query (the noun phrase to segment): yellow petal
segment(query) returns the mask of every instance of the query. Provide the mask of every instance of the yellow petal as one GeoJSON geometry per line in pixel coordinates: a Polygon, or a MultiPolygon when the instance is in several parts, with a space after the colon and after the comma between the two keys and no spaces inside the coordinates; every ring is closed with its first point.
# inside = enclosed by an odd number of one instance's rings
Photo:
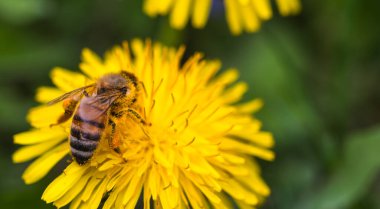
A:
{"type": "Polygon", "coordinates": [[[136,190],[133,191],[133,195],[132,196],[129,200],[125,206],[126,209],[134,209],[136,208],[136,204],[140,196],[142,189],[142,182],[144,181],[140,181],[135,188],[136,190]]]}
{"type": "Polygon", "coordinates": [[[244,113],[253,113],[257,111],[262,108],[263,104],[263,101],[260,99],[254,99],[250,101],[236,106],[239,112],[244,113]]]}
{"type": "Polygon", "coordinates": [[[86,176],[83,176],[83,174],[87,169],[81,167],[76,163],[71,163],[65,170],[65,172],[63,173],[52,182],[49,185],[45,190],[42,196],[42,199],[46,201],[48,203],[50,203],[57,200],[66,194],[66,192],[72,188],[78,181],[82,181],[86,182],[90,175],[86,176]]]}
{"type": "Polygon", "coordinates": [[[207,21],[208,16],[210,12],[212,0],[194,0],[194,4],[192,20],[193,26],[196,28],[203,28],[205,25],[207,21]]]}
{"type": "Polygon", "coordinates": [[[150,16],[153,17],[157,15],[158,14],[167,14],[173,3],[173,0],[159,0],[161,1],[153,0],[145,0],[144,3],[143,8],[146,13],[150,16]]]}
{"type": "Polygon", "coordinates": [[[100,166],[98,168],[99,171],[103,171],[113,168],[114,166],[119,164],[123,162],[123,160],[119,158],[120,159],[110,160],[109,160],[104,163],[100,166]]]}
{"type": "Polygon", "coordinates": [[[249,173],[249,171],[244,164],[236,165],[216,163],[214,164],[216,165],[223,169],[231,173],[232,175],[237,176],[244,176],[246,177],[249,173]]]}
{"type": "Polygon", "coordinates": [[[90,77],[90,78],[95,79],[99,78],[100,77],[106,73],[102,60],[92,51],[89,49],[85,48],[82,52],[82,57],[83,61],[80,65],[80,69],[90,77]]]}
{"type": "Polygon", "coordinates": [[[178,189],[173,187],[174,186],[168,186],[170,187],[166,188],[161,192],[160,193],[160,199],[161,205],[163,209],[167,209],[178,208],[179,204],[179,193],[178,189]]]}
{"type": "Polygon", "coordinates": [[[183,177],[181,182],[182,184],[182,188],[187,197],[187,199],[190,203],[192,207],[192,208],[197,209],[204,208],[207,204],[203,194],[195,187],[193,183],[189,181],[190,180],[185,177],[183,177]]]}
{"type": "Polygon", "coordinates": [[[249,0],[238,0],[238,1],[241,5],[246,6],[249,2],[249,0]]]}
{"type": "Polygon", "coordinates": [[[14,143],[17,144],[26,145],[35,144],[52,140],[60,140],[64,139],[68,135],[64,130],[64,129],[58,126],[55,126],[47,128],[35,129],[30,131],[18,133],[19,134],[14,135],[14,143]]]}
{"type": "Polygon", "coordinates": [[[112,192],[105,202],[103,208],[104,209],[106,209],[117,208],[113,205],[115,205],[115,201],[117,197],[118,199],[118,193],[115,192],[119,192],[117,190],[113,192],[112,192]]]}
{"type": "Polygon", "coordinates": [[[254,159],[247,159],[246,161],[246,165],[250,173],[247,177],[237,177],[239,181],[243,183],[247,187],[254,191],[258,194],[265,196],[268,196],[270,193],[271,192],[269,187],[268,187],[264,181],[260,176],[260,172],[258,166],[253,160],[254,159]]]}
{"type": "Polygon", "coordinates": [[[128,71],[132,68],[131,63],[131,58],[129,52],[128,43],[124,42],[122,47],[117,46],[112,49],[112,51],[106,54],[106,68],[114,73],[119,73],[121,70],[128,71]]]}
{"type": "Polygon", "coordinates": [[[255,209],[257,208],[253,206],[248,204],[243,201],[236,201],[237,204],[239,209],[255,209]]]}
{"type": "MultiPolygon", "coordinates": [[[[75,174],[76,176],[81,178],[76,181],[75,180],[74,176],[70,176],[70,178],[74,178],[70,181],[60,180],[65,183],[64,187],[56,187],[59,186],[57,182],[49,189],[53,189],[61,190],[60,192],[61,194],[54,197],[55,198],[57,198],[57,196],[61,196],[55,202],[54,200],[54,205],[58,208],[60,208],[70,203],[75,197],[79,195],[79,194],[84,188],[85,187],[90,176],[89,174],[83,175],[85,176],[80,176],[77,174],[75,174]],[[62,190],[60,189],[67,188],[68,188],[69,184],[71,186],[69,190],[62,190]],[[72,183],[69,182],[76,182],[75,185],[74,187],[72,183]],[[64,195],[62,191],[66,191],[64,193],[64,195]]],[[[51,202],[53,198],[51,197],[50,196],[49,192],[45,192],[48,190],[46,189],[42,197],[42,199],[48,202],[51,202]]],[[[59,178],[58,176],[58,178],[54,180],[54,182],[59,178]]],[[[67,178],[67,174],[65,177],[67,178]]]]}
{"type": "Polygon", "coordinates": [[[251,4],[252,4],[256,13],[260,19],[268,20],[269,19],[272,17],[272,11],[271,7],[270,2],[269,0],[251,0],[251,4]]]}
{"type": "Polygon", "coordinates": [[[240,182],[242,182],[248,187],[252,190],[261,195],[266,196],[270,195],[270,189],[260,177],[256,174],[255,175],[251,175],[248,177],[236,177],[238,178],[240,182]]]}
{"type": "MultiPolygon", "coordinates": [[[[217,178],[214,178],[210,176],[195,176],[189,178],[195,180],[197,179],[197,177],[202,180],[198,181],[199,183],[200,184],[208,188],[213,190],[214,191],[221,192],[222,190],[222,189],[219,183],[217,178]]],[[[219,198],[220,200],[220,195],[219,198]]]]}
{"type": "Polygon", "coordinates": [[[255,146],[239,142],[229,139],[224,139],[220,145],[220,148],[223,150],[231,150],[239,152],[245,153],[259,157],[266,160],[273,160],[274,158],[275,157],[273,152],[269,150],[265,149],[255,146]]]}
{"type": "Polygon", "coordinates": [[[27,185],[35,182],[39,180],[45,176],[57,162],[63,158],[69,151],[68,143],[64,143],[43,155],[36,160],[30,165],[28,167],[25,171],[22,177],[27,185]]]}
{"type": "Polygon", "coordinates": [[[81,208],[98,208],[102,198],[106,191],[106,186],[108,182],[108,179],[103,177],[103,181],[100,184],[93,192],[89,200],[85,201],[82,206],[81,208]]]}
{"type": "Polygon", "coordinates": [[[268,148],[273,147],[274,143],[274,141],[273,137],[271,133],[267,132],[252,133],[249,131],[246,132],[242,131],[241,132],[235,133],[233,135],[238,137],[249,141],[261,146],[268,148]]]}
{"type": "Polygon", "coordinates": [[[151,203],[150,205],[151,198],[151,194],[148,188],[149,188],[148,182],[146,180],[144,183],[143,189],[144,187],[143,194],[143,202],[144,208],[142,209],[148,209],[152,208],[150,207],[151,203]]]}
{"type": "Polygon", "coordinates": [[[198,185],[198,187],[202,192],[210,201],[211,202],[216,203],[214,204],[218,204],[221,203],[221,199],[217,196],[215,191],[213,191],[210,189],[204,186],[200,185],[198,185]]]}
{"type": "Polygon", "coordinates": [[[232,34],[235,35],[239,35],[242,31],[242,26],[240,18],[240,11],[238,11],[238,7],[237,2],[234,1],[236,0],[225,0],[226,19],[232,34]]]}
{"type": "Polygon", "coordinates": [[[181,29],[184,28],[189,18],[191,0],[176,0],[176,1],[172,10],[172,12],[170,16],[170,20],[171,26],[177,29],[181,29]]]}
{"type": "Polygon", "coordinates": [[[202,157],[197,155],[193,155],[189,158],[191,159],[190,164],[190,170],[200,174],[206,174],[210,175],[215,178],[219,178],[220,176],[218,172],[216,171],[214,167],[210,165],[208,161],[202,157]]]}
{"type": "Polygon", "coordinates": [[[233,197],[235,199],[239,200],[243,200],[247,202],[252,205],[258,204],[259,200],[256,195],[249,191],[240,184],[235,180],[231,178],[227,178],[229,179],[225,179],[225,181],[221,181],[220,183],[222,186],[223,190],[233,197]]]}
{"type": "Polygon", "coordinates": [[[300,0],[294,0],[292,1],[293,9],[293,13],[295,14],[300,12],[302,8],[302,6],[300,0]]]}
{"type": "Polygon", "coordinates": [[[216,83],[220,83],[224,85],[226,85],[230,84],[234,82],[238,79],[239,75],[239,74],[238,70],[234,68],[230,68],[217,77],[215,80],[216,83]]]}
{"type": "Polygon", "coordinates": [[[247,90],[248,88],[247,84],[243,82],[240,82],[238,83],[232,87],[226,90],[223,95],[223,99],[225,103],[230,104],[228,103],[233,103],[239,101],[243,95],[247,90]]]}
{"type": "Polygon", "coordinates": [[[84,86],[89,84],[89,79],[82,75],[84,74],[76,73],[59,67],[55,67],[51,72],[51,78],[53,82],[57,87],[65,92],[67,92],[84,86]]]}
{"type": "Polygon", "coordinates": [[[60,116],[63,115],[64,111],[63,107],[61,105],[57,104],[55,105],[48,106],[44,105],[36,107],[35,107],[29,110],[27,117],[27,119],[32,126],[36,128],[41,128],[50,127],[51,125],[56,124],[60,116]]]}
{"type": "Polygon", "coordinates": [[[164,152],[162,152],[160,148],[156,147],[154,149],[154,158],[156,162],[167,168],[173,167],[172,166],[169,162],[167,158],[167,157],[164,152]]]}
{"type": "Polygon", "coordinates": [[[232,199],[225,194],[223,193],[217,193],[217,194],[219,198],[220,200],[221,198],[221,202],[217,204],[212,202],[210,203],[215,207],[213,208],[224,209],[229,209],[234,208],[234,204],[233,206],[230,199],[232,199]]]}
{"type": "Polygon", "coordinates": [[[57,98],[65,93],[65,92],[59,89],[52,87],[39,87],[37,90],[36,96],[36,100],[39,102],[44,103],[48,102],[56,98],[57,98]]]}
{"type": "Polygon", "coordinates": [[[248,6],[243,6],[240,8],[242,16],[242,21],[244,25],[245,30],[248,32],[253,32],[257,31],[260,27],[260,22],[254,11],[253,7],[250,5],[246,5],[248,6]]]}
{"type": "Polygon", "coordinates": [[[160,0],[159,2],[155,0],[154,0],[155,2],[156,7],[159,14],[166,14],[172,5],[174,1],[175,0],[160,0]]]}
{"type": "Polygon", "coordinates": [[[229,162],[233,163],[234,164],[241,164],[245,163],[245,158],[241,157],[240,156],[225,152],[223,152],[222,151],[221,156],[224,158],[229,162]]]}
{"type": "Polygon", "coordinates": [[[143,10],[147,15],[151,17],[155,17],[157,13],[157,10],[155,4],[156,0],[145,0],[143,3],[143,10]]]}
{"type": "Polygon", "coordinates": [[[288,15],[289,11],[289,9],[287,5],[287,1],[289,0],[276,0],[280,13],[280,14],[285,16],[288,15]]]}
{"type": "Polygon", "coordinates": [[[141,188],[138,187],[142,187],[143,178],[138,177],[140,176],[134,175],[133,176],[127,187],[127,188],[123,196],[122,204],[125,205],[129,202],[130,202],[135,193],[140,190],[141,192],[141,188]]]}
{"type": "Polygon", "coordinates": [[[279,10],[281,15],[286,16],[297,13],[298,12],[301,10],[301,5],[299,0],[276,0],[279,10]]]}
{"type": "Polygon", "coordinates": [[[160,187],[160,179],[157,172],[156,167],[152,167],[150,170],[148,178],[148,183],[149,187],[148,187],[151,192],[153,200],[156,200],[158,195],[158,191],[160,187]]]}
{"type": "Polygon", "coordinates": [[[99,184],[102,180],[102,178],[91,178],[88,183],[85,189],[82,193],[81,198],[83,202],[84,202],[88,201],[94,192],[95,189],[99,184]]]}
{"type": "Polygon", "coordinates": [[[42,154],[60,142],[61,142],[61,139],[56,139],[50,141],[34,145],[26,146],[23,147],[17,150],[12,156],[13,162],[18,163],[27,161],[42,154]]]}

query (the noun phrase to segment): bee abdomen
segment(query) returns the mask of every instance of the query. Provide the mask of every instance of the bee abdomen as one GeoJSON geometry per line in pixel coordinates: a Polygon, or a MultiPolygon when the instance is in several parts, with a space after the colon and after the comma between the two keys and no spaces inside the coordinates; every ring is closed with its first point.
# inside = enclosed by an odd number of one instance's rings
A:
{"type": "Polygon", "coordinates": [[[98,142],[97,141],[85,140],[80,140],[73,136],[71,136],[70,139],[70,144],[71,148],[73,148],[77,150],[82,151],[88,152],[91,151],[91,152],[95,150],[98,144],[98,142]]]}
{"type": "Polygon", "coordinates": [[[96,129],[91,129],[81,130],[80,126],[76,125],[77,124],[72,124],[70,134],[71,132],[71,136],[73,136],[79,139],[84,140],[99,141],[100,137],[100,131],[96,129]]]}
{"type": "Polygon", "coordinates": [[[71,148],[71,152],[75,160],[79,165],[83,165],[84,164],[92,157],[93,153],[94,152],[85,152],[77,150],[73,148],[71,148]]]}
{"type": "Polygon", "coordinates": [[[77,139],[76,137],[72,136],[70,137],[70,141],[71,151],[72,155],[77,163],[81,165],[85,164],[92,156],[98,144],[98,142],[97,141],[83,140],[77,139]]]}
{"type": "Polygon", "coordinates": [[[91,125],[100,129],[104,129],[105,127],[106,126],[102,123],[95,120],[90,120],[83,118],[77,114],[75,115],[74,116],[73,121],[76,121],[84,123],[91,125]]]}

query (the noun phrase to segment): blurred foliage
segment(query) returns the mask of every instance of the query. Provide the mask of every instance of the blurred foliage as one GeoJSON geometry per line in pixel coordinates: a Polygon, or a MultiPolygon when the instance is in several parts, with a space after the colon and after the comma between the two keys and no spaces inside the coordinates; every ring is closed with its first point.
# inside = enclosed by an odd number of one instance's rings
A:
{"type": "Polygon", "coordinates": [[[372,179],[374,179],[380,167],[380,159],[378,155],[380,144],[380,127],[377,127],[350,135],[343,148],[343,154],[340,165],[335,168],[335,171],[324,187],[320,188],[309,197],[304,200],[299,208],[306,209],[319,208],[323,208],[327,209],[332,208],[348,208],[353,203],[363,197],[366,192],[367,188],[372,186],[372,179]],[[358,159],[365,159],[365,161],[358,162],[358,159]]]}
{"type": "Polygon", "coordinates": [[[273,132],[277,142],[276,147],[277,159],[273,162],[262,162],[264,177],[272,189],[272,195],[262,207],[268,209],[298,209],[380,208],[380,187],[378,150],[380,146],[380,89],[377,85],[380,81],[380,30],[378,26],[380,2],[352,0],[342,1],[304,1],[302,15],[290,18],[276,17],[263,25],[260,32],[236,37],[231,36],[221,13],[213,14],[206,28],[202,30],[188,28],[182,31],[173,30],[168,26],[166,17],[151,19],[141,12],[141,1],[121,0],[66,1],[50,0],[0,0],[0,130],[2,137],[0,148],[0,208],[54,208],[39,199],[46,185],[62,170],[64,163],[53,170],[43,181],[27,186],[21,180],[22,172],[28,164],[12,165],[11,154],[16,148],[12,143],[12,135],[30,128],[24,119],[28,109],[36,104],[33,99],[36,86],[51,85],[48,77],[50,69],[55,66],[62,66],[77,71],[82,48],[88,47],[101,54],[107,49],[123,40],[148,37],[175,46],[187,44],[187,57],[196,51],[203,51],[208,59],[221,58],[224,68],[237,67],[241,73],[241,79],[249,83],[250,89],[245,98],[262,97],[266,106],[256,115],[263,121],[264,129],[273,132]]]}

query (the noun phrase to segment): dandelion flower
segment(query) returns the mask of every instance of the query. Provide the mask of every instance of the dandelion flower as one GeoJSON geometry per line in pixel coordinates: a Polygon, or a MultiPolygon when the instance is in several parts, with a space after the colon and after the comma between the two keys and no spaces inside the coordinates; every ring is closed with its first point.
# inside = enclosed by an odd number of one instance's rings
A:
{"type": "MultiPolygon", "coordinates": [[[[232,34],[237,35],[241,34],[243,31],[248,32],[254,32],[258,30],[262,21],[269,20],[272,16],[272,9],[269,0],[145,0],[144,3],[144,10],[149,16],[154,17],[158,15],[166,15],[170,13],[170,22],[171,26],[177,29],[183,29],[191,17],[192,25],[196,28],[202,28],[205,26],[211,12],[212,7],[221,1],[224,5],[226,15],[226,19],[232,34]]],[[[276,0],[279,10],[281,15],[286,16],[298,13],[301,9],[300,0],[276,0]]]]}
{"type": "MultiPolygon", "coordinates": [[[[184,46],[178,49],[170,48],[149,41],[133,40],[130,45],[126,42],[121,46],[117,46],[107,53],[103,60],[88,49],[83,50],[83,62],[79,65],[84,74],[58,68],[52,69],[51,78],[56,87],[39,87],[36,97],[37,101],[45,103],[67,92],[95,82],[104,75],[124,71],[134,74],[144,86],[141,116],[151,124],[143,126],[129,118],[123,119],[117,127],[121,133],[119,151],[112,149],[105,138],[101,138],[98,146],[90,161],[81,166],[73,160],[64,170],[45,190],[41,198],[48,203],[52,203],[59,208],[69,204],[71,208],[134,208],[140,198],[146,209],[151,207],[167,209],[172,208],[232,208],[234,203],[243,208],[252,208],[262,203],[271,191],[261,177],[257,159],[273,160],[274,154],[270,149],[274,142],[271,133],[261,131],[261,123],[251,115],[262,106],[261,100],[255,99],[244,103],[236,104],[247,89],[247,85],[242,82],[234,83],[238,76],[237,69],[229,69],[219,75],[215,75],[220,68],[221,62],[204,60],[201,54],[197,53],[182,64],[184,46]]],[[[13,160],[18,163],[37,158],[25,171],[22,177],[27,184],[34,183],[42,178],[60,161],[71,152],[68,139],[71,121],[52,126],[63,113],[63,107],[59,104],[49,106],[43,105],[31,109],[27,118],[34,129],[15,135],[14,142],[23,146],[13,154],[13,160]]]]}

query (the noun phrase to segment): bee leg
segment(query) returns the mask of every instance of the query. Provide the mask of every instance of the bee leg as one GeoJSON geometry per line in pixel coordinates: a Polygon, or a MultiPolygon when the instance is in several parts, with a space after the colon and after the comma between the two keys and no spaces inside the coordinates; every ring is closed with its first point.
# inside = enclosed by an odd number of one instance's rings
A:
{"type": "Polygon", "coordinates": [[[110,147],[115,151],[118,153],[121,153],[119,148],[120,140],[120,134],[118,130],[116,128],[116,123],[111,119],[109,119],[108,124],[109,124],[111,128],[111,132],[108,138],[108,142],[110,147]]]}
{"type": "Polygon", "coordinates": [[[85,90],[83,90],[83,94],[85,97],[89,97],[90,96],[88,92],[85,90]]]}
{"type": "Polygon", "coordinates": [[[151,123],[146,122],[143,118],[136,110],[129,108],[128,108],[118,112],[111,112],[111,115],[116,118],[120,118],[124,116],[126,114],[135,121],[139,123],[144,125],[151,126],[151,123]]]}
{"type": "Polygon", "coordinates": [[[64,100],[63,105],[64,110],[65,110],[63,114],[58,118],[57,123],[50,125],[52,126],[60,124],[65,122],[69,119],[70,119],[73,114],[75,110],[75,108],[78,102],[79,101],[73,98],[69,98],[69,99],[64,100]]]}
{"type": "Polygon", "coordinates": [[[140,123],[144,125],[151,126],[151,123],[146,122],[139,113],[138,113],[133,109],[129,108],[127,109],[128,115],[129,115],[140,123]]]}

